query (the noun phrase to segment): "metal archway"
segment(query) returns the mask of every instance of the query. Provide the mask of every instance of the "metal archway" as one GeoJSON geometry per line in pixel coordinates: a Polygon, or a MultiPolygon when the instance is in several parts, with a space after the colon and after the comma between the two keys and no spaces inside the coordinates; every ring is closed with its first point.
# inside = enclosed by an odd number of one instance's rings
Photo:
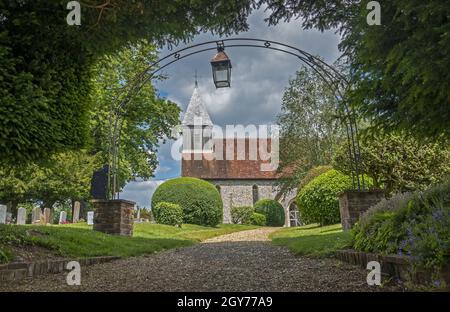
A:
{"type": "Polygon", "coordinates": [[[120,145],[120,136],[123,124],[123,116],[126,111],[126,105],[140,90],[143,86],[151,80],[158,72],[176,62],[196,54],[216,50],[220,47],[229,48],[261,48],[285,53],[294,56],[315,71],[318,75],[333,91],[338,103],[336,110],[341,121],[345,126],[348,146],[348,154],[351,161],[352,182],[354,190],[364,190],[366,186],[361,169],[360,147],[358,140],[358,131],[356,117],[352,109],[346,102],[343,95],[349,84],[347,80],[337,69],[318,58],[305,51],[290,45],[270,40],[250,38],[229,38],[217,40],[208,41],[179,49],[163,57],[152,63],[125,86],[122,88],[111,107],[109,120],[110,126],[109,164],[108,177],[108,194],[113,199],[119,198],[119,188],[120,161],[119,157],[120,145]],[[118,99],[125,94],[123,100],[118,99]]]}

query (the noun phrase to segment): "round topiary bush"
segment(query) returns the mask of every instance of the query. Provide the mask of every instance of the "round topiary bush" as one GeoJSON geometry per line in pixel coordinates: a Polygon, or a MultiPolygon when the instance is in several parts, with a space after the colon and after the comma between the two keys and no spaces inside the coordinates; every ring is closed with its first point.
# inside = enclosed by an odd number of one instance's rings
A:
{"type": "Polygon", "coordinates": [[[253,225],[261,226],[265,226],[267,222],[266,217],[266,216],[260,213],[257,213],[255,212],[251,214],[249,221],[250,224],[253,225]]]}
{"type": "Polygon", "coordinates": [[[196,178],[183,177],[169,180],[161,184],[156,190],[152,198],[152,207],[156,207],[159,202],[168,202],[177,204],[181,206],[183,210],[183,223],[214,226],[222,222],[223,214],[223,207],[222,200],[219,193],[212,183],[196,178]]]}
{"type": "Polygon", "coordinates": [[[181,225],[183,222],[183,210],[181,206],[177,204],[166,202],[159,202],[153,209],[154,215],[156,222],[160,224],[173,225],[181,225]]]}
{"type": "Polygon", "coordinates": [[[302,219],[305,224],[318,223],[321,225],[328,225],[338,223],[340,222],[340,217],[338,197],[337,194],[341,192],[352,188],[352,182],[351,177],[343,174],[334,169],[320,175],[304,186],[297,196],[296,200],[302,219]]]}
{"type": "Polygon", "coordinates": [[[254,206],[256,212],[265,215],[266,219],[266,224],[269,226],[280,226],[284,225],[285,219],[285,214],[284,209],[280,203],[275,200],[269,199],[263,199],[256,202],[254,206]]]}
{"type": "Polygon", "coordinates": [[[250,219],[252,215],[253,212],[254,214],[254,208],[250,206],[241,206],[239,207],[232,207],[231,210],[231,214],[232,222],[235,224],[250,224],[250,219]]]}

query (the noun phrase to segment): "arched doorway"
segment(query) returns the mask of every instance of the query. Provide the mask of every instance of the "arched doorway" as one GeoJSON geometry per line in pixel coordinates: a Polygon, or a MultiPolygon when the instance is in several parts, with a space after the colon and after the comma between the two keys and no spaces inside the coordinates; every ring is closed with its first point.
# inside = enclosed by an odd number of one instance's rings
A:
{"type": "Polygon", "coordinates": [[[288,212],[289,210],[289,226],[292,227],[298,226],[302,225],[301,222],[300,214],[297,206],[294,200],[289,205],[288,212]]]}

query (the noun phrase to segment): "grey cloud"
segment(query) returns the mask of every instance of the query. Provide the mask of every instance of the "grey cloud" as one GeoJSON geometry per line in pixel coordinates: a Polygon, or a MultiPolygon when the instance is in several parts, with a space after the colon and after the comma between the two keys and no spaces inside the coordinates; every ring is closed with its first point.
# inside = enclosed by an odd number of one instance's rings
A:
{"type": "MultiPolygon", "coordinates": [[[[289,80],[302,65],[297,58],[283,53],[254,48],[230,48],[225,50],[229,55],[233,64],[231,89],[214,89],[209,61],[213,55],[211,51],[192,56],[177,62],[162,71],[169,79],[155,83],[158,89],[167,93],[169,99],[177,103],[185,111],[194,87],[194,71],[198,70],[200,93],[214,123],[223,126],[228,124],[257,125],[276,122],[276,116],[280,111],[283,92],[289,80]]],[[[263,19],[268,14],[260,10],[253,13],[249,19],[250,31],[232,37],[251,37],[283,42],[300,48],[312,54],[321,56],[325,61],[332,63],[338,58],[339,54],[337,46],[341,38],[332,31],[322,33],[315,30],[305,31],[301,29],[300,22],[283,23],[269,28],[263,19]]],[[[180,174],[180,164],[172,159],[170,152],[171,144],[162,145],[158,154],[161,167],[155,178],[159,180],[170,178],[180,174]]],[[[130,183],[127,187],[124,194],[129,198],[148,205],[150,197],[156,186],[155,181],[130,183]]],[[[196,37],[193,43],[199,43],[205,41],[219,39],[207,34],[203,34],[196,37]]],[[[171,51],[161,50],[161,56],[167,55],[171,51]]],[[[181,45],[175,49],[185,47],[181,45]]]]}

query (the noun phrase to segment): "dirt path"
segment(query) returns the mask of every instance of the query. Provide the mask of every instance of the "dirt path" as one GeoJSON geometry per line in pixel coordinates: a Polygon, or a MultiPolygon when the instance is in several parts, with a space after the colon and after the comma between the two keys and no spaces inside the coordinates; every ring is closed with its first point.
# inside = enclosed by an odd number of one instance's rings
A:
{"type": "Polygon", "coordinates": [[[285,248],[274,246],[268,242],[268,235],[276,229],[270,228],[263,228],[255,230],[244,231],[213,238],[195,246],[161,252],[153,255],[130,258],[82,268],[82,286],[67,286],[65,282],[65,274],[47,275],[38,279],[21,281],[8,285],[0,286],[0,291],[374,291],[382,289],[366,286],[366,272],[358,267],[343,264],[334,259],[315,259],[295,256],[285,248]]]}

